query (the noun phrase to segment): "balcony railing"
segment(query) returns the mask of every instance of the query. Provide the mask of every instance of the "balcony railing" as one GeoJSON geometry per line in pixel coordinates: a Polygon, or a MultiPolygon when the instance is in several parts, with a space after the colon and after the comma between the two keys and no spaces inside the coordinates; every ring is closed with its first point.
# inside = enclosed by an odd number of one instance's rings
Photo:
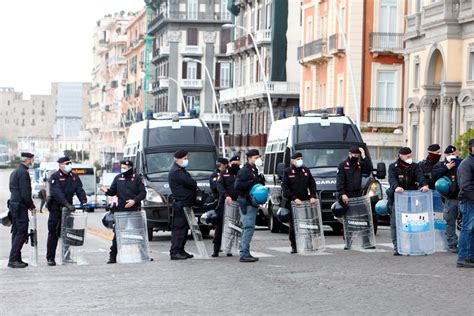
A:
{"type": "Polygon", "coordinates": [[[159,48],[154,50],[153,49],[153,53],[152,62],[155,62],[161,59],[162,58],[169,56],[169,46],[163,46],[159,48]]]}
{"type": "Polygon", "coordinates": [[[404,33],[374,32],[369,33],[369,49],[373,52],[401,52],[403,49],[403,41],[404,33]]]}
{"type": "Polygon", "coordinates": [[[330,54],[335,54],[340,53],[344,51],[344,45],[341,34],[336,33],[329,36],[328,43],[328,50],[330,54]]]}
{"type": "Polygon", "coordinates": [[[298,60],[305,62],[312,60],[317,60],[325,56],[327,49],[326,43],[321,37],[320,39],[307,43],[302,46],[298,47],[298,60]]]}
{"type": "Polygon", "coordinates": [[[271,43],[271,29],[267,29],[263,30],[257,30],[254,36],[257,45],[258,44],[267,44],[271,43]]]}
{"type": "Polygon", "coordinates": [[[203,83],[201,79],[181,79],[180,81],[180,85],[182,89],[202,89],[203,85],[203,83]]]}
{"type": "Polygon", "coordinates": [[[369,113],[369,122],[372,123],[398,124],[402,124],[402,108],[391,108],[373,107],[369,107],[368,111],[369,113]]]}
{"type": "MultiPolygon", "coordinates": [[[[229,89],[221,90],[220,93],[220,102],[226,102],[241,98],[249,98],[262,96],[266,94],[265,86],[263,82],[258,82],[250,85],[241,86],[229,89]]],[[[299,83],[278,82],[269,82],[268,87],[270,94],[281,96],[295,96],[299,95],[300,89],[299,83]]]]}
{"type": "Polygon", "coordinates": [[[182,12],[174,11],[168,12],[163,12],[159,14],[151,20],[148,26],[149,32],[154,32],[158,27],[160,25],[166,21],[173,20],[182,22],[189,21],[195,21],[196,23],[205,22],[216,21],[221,21],[230,22],[231,20],[230,16],[227,12],[221,13],[217,12],[213,13],[205,12],[192,12],[188,10],[187,12],[182,12]]]}
{"type": "Polygon", "coordinates": [[[406,18],[406,28],[405,39],[409,39],[417,37],[420,35],[421,21],[421,12],[417,12],[417,13],[411,15],[407,15],[406,18]]]}
{"type": "Polygon", "coordinates": [[[421,26],[424,28],[449,23],[458,18],[458,13],[456,8],[458,7],[459,0],[445,0],[441,1],[438,1],[428,5],[424,6],[422,12],[422,22],[421,26]]]}
{"type": "Polygon", "coordinates": [[[191,56],[201,56],[203,55],[203,51],[201,46],[188,45],[184,45],[181,50],[181,54],[191,56]]]}

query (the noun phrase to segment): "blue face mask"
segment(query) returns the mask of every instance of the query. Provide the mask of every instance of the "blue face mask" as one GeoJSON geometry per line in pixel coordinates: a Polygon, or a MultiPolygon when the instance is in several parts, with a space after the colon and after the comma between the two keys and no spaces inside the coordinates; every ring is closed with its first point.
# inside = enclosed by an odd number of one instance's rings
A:
{"type": "Polygon", "coordinates": [[[302,167],[304,163],[303,160],[297,160],[295,164],[295,165],[297,168],[301,168],[302,167]]]}
{"type": "Polygon", "coordinates": [[[123,174],[125,173],[130,169],[121,168],[121,171],[119,171],[123,174]]]}
{"type": "Polygon", "coordinates": [[[186,168],[187,168],[189,164],[189,160],[185,159],[187,160],[183,160],[181,167],[186,168]]]}
{"type": "Polygon", "coordinates": [[[68,173],[72,171],[72,165],[70,164],[68,165],[66,165],[64,169],[65,172],[68,173]]]}

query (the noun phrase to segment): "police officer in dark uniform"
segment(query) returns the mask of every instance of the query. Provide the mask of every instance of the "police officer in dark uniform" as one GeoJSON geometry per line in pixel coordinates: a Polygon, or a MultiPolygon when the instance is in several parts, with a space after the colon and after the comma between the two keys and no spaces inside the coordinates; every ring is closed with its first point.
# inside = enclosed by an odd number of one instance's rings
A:
{"type": "Polygon", "coordinates": [[[462,160],[458,158],[456,147],[450,145],[444,150],[445,160],[435,165],[433,169],[433,173],[439,175],[438,178],[446,176],[452,181],[452,184],[447,195],[444,196],[444,212],[443,216],[446,223],[446,236],[448,243],[448,252],[457,253],[458,249],[458,237],[456,233],[456,223],[459,213],[459,203],[458,196],[460,192],[457,177],[457,173],[458,167],[462,160]]]}
{"type": "Polygon", "coordinates": [[[254,185],[261,183],[263,185],[265,182],[263,176],[259,175],[259,172],[257,168],[262,166],[263,162],[257,149],[250,149],[246,154],[247,158],[247,162],[241,170],[237,174],[234,186],[238,193],[238,200],[243,229],[240,247],[240,262],[255,262],[259,259],[250,255],[250,245],[255,229],[258,207],[253,204],[250,197],[250,191],[254,185]]]}
{"type": "MultiPolygon", "coordinates": [[[[118,204],[114,212],[124,212],[139,211],[140,209],[141,201],[145,199],[146,195],[146,191],[143,178],[134,172],[133,166],[133,162],[129,160],[123,160],[121,163],[121,173],[115,177],[109,189],[104,186],[101,187],[101,191],[110,196],[117,196],[118,200],[118,204]]],[[[117,247],[116,236],[114,234],[107,264],[112,264],[116,263],[117,253],[117,247]]]]}
{"type": "Polygon", "coordinates": [[[50,190],[49,194],[50,194],[47,207],[49,211],[48,226],[47,252],[46,257],[48,266],[56,266],[55,258],[56,250],[61,229],[62,209],[64,207],[70,212],[76,211],[73,205],[73,196],[76,195],[81,203],[83,205],[87,204],[87,197],[80,179],[79,176],[72,172],[72,163],[69,157],[62,157],[57,161],[59,165],[59,170],[51,175],[49,180],[50,190]]]}
{"type": "Polygon", "coordinates": [[[190,258],[194,258],[192,254],[187,253],[184,249],[186,242],[187,234],[189,227],[184,211],[183,207],[192,207],[196,202],[197,183],[186,170],[189,163],[188,154],[185,150],[178,150],[174,155],[175,161],[172,165],[168,175],[169,185],[174,199],[173,204],[173,217],[171,243],[170,256],[170,260],[184,260],[190,258]]]}
{"type": "Polygon", "coordinates": [[[439,173],[433,170],[435,165],[440,161],[441,155],[441,147],[437,144],[433,144],[428,147],[428,153],[427,158],[419,163],[419,165],[430,189],[435,189],[435,182],[441,177],[439,173]]]}
{"type": "Polygon", "coordinates": [[[429,188],[421,169],[418,164],[413,162],[411,149],[407,147],[404,147],[399,150],[399,159],[389,166],[388,178],[390,187],[387,191],[389,209],[391,213],[390,225],[392,242],[394,246],[394,255],[399,256],[397,245],[396,224],[396,219],[394,207],[394,193],[402,193],[406,190],[419,190],[423,192],[429,191],[429,188]]]}
{"type": "MultiPolygon", "coordinates": [[[[219,203],[217,211],[218,219],[217,226],[215,230],[213,242],[214,246],[212,257],[217,257],[219,253],[221,246],[223,228],[225,205],[227,203],[232,203],[232,201],[236,201],[238,197],[238,192],[234,189],[235,178],[237,174],[240,169],[240,156],[233,156],[229,162],[229,167],[221,172],[218,177],[217,182],[217,188],[219,195],[219,203]]],[[[227,256],[232,256],[232,254],[228,252],[227,256]]]]}
{"type": "Polygon", "coordinates": [[[317,190],[315,181],[309,169],[304,166],[303,158],[301,153],[297,152],[291,156],[291,166],[287,168],[284,172],[282,184],[283,197],[285,201],[285,208],[290,209],[289,232],[289,238],[291,246],[291,254],[297,253],[295,234],[292,212],[291,207],[291,202],[294,201],[296,205],[301,205],[303,201],[308,201],[312,204],[316,203],[317,196],[316,190],[317,190]]]}
{"type": "Polygon", "coordinates": [[[221,157],[217,159],[216,165],[217,169],[211,174],[209,182],[212,195],[215,201],[219,200],[219,193],[217,187],[217,181],[219,176],[221,172],[227,169],[229,163],[228,159],[221,157]]]}
{"type": "Polygon", "coordinates": [[[21,250],[28,237],[28,225],[29,221],[28,214],[28,210],[35,214],[36,208],[32,199],[31,181],[28,169],[33,163],[34,159],[34,155],[30,153],[25,152],[21,154],[21,164],[11,173],[10,178],[9,187],[11,195],[8,204],[9,210],[11,214],[12,226],[12,246],[9,258],[8,267],[13,268],[24,268],[28,266],[28,264],[22,261],[21,250]]]}

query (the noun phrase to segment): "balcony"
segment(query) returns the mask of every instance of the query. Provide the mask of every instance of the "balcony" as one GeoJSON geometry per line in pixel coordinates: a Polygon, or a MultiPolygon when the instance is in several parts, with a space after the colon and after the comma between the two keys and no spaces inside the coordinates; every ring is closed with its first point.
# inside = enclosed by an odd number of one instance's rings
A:
{"type": "Polygon", "coordinates": [[[438,1],[434,3],[424,6],[421,13],[422,20],[421,27],[425,29],[445,24],[449,24],[457,21],[458,15],[457,8],[459,0],[445,0],[441,1],[438,1]]]}
{"type": "Polygon", "coordinates": [[[152,83],[152,88],[151,93],[155,95],[164,90],[167,90],[169,87],[169,79],[165,78],[159,78],[158,80],[152,83]]]}
{"type": "Polygon", "coordinates": [[[113,56],[108,59],[108,62],[109,66],[114,66],[125,65],[127,62],[126,58],[117,56],[113,56]]]}
{"type": "Polygon", "coordinates": [[[99,44],[104,45],[108,44],[109,42],[109,40],[105,39],[100,39],[99,42],[99,44]]]}
{"type": "Polygon", "coordinates": [[[158,31],[162,25],[168,22],[173,22],[184,23],[188,22],[197,23],[207,23],[205,24],[214,23],[230,23],[231,21],[230,15],[226,12],[222,13],[196,12],[190,12],[192,11],[184,12],[173,11],[169,12],[164,12],[160,13],[155,17],[151,20],[148,26],[149,34],[154,34],[154,32],[158,31]]]}
{"type": "Polygon", "coordinates": [[[328,43],[328,50],[329,54],[337,55],[338,54],[344,53],[345,49],[344,44],[342,39],[342,35],[337,33],[338,34],[333,34],[329,36],[328,43]]]}
{"type": "Polygon", "coordinates": [[[181,47],[181,53],[182,55],[191,56],[202,56],[203,54],[202,47],[200,46],[186,45],[181,47]]]}
{"type": "Polygon", "coordinates": [[[406,27],[405,40],[415,38],[421,35],[421,12],[417,12],[417,13],[411,15],[407,15],[406,18],[406,27]]]}
{"type": "Polygon", "coordinates": [[[458,21],[461,23],[469,22],[474,21],[474,16],[473,5],[472,0],[465,0],[460,2],[459,7],[459,14],[458,21]]]}
{"type": "Polygon", "coordinates": [[[182,89],[202,89],[203,85],[203,81],[200,79],[181,79],[179,82],[182,89]]]}
{"type": "MultiPolygon", "coordinates": [[[[230,102],[235,101],[241,99],[249,99],[262,97],[266,95],[265,86],[263,82],[258,82],[253,84],[245,86],[241,86],[229,89],[221,90],[220,93],[220,102],[230,102]]],[[[291,97],[299,97],[300,87],[299,83],[277,82],[269,82],[268,87],[271,97],[281,97],[286,98],[291,97]]]]}
{"type": "Polygon", "coordinates": [[[404,33],[397,33],[375,32],[371,32],[369,35],[369,50],[374,53],[384,53],[403,54],[403,41],[404,33]]]}
{"type": "Polygon", "coordinates": [[[154,50],[153,52],[152,63],[155,63],[164,58],[168,57],[170,52],[169,47],[170,46],[163,46],[159,48],[154,50]]]}
{"type": "Polygon", "coordinates": [[[373,107],[368,107],[369,119],[369,123],[386,124],[393,125],[393,124],[397,125],[402,124],[402,117],[403,113],[402,108],[393,108],[373,107]]]}
{"type": "MultiPolygon", "coordinates": [[[[271,29],[267,29],[265,30],[258,30],[254,35],[255,40],[257,45],[264,44],[270,44],[271,42],[271,29]]],[[[251,44],[250,42],[249,44],[251,44]]]]}
{"type": "Polygon", "coordinates": [[[302,46],[298,47],[298,59],[300,63],[319,63],[324,62],[328,59],[327,52],[327,46],[325,41],[321,37],[320,39],[307,43],[302,46]]]}
{"type": "MultiPolygon", "coordinates": [[[[200,116],[200,118],[204,120],[206,123],[211,124],[215,124],[219,123],[219,114],[215,113],[201,113],[200,116]]],[[[220,116],[223,124],[228,124],[230,121],[230,114],[228,113],[221,113],[220,116]]]]}

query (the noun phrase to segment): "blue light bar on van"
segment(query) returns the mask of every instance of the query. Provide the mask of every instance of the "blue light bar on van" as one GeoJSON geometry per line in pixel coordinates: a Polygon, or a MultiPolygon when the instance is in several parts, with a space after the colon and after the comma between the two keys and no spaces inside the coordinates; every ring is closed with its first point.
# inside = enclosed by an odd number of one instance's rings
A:
{"type": "Polygon", "coordinates": [[[280,120],[281,119],[285,119],[286,117],[286,111],[284,110],[280,110],[278,119],[280,120]]]}
{"type": "Polygon", "coordinates": [[[178,116],[180,117],[184,117],[185,116],[185,112],[178,112],[178,116]]]}
{"type": "Polygon", "coordinates": [[[143,121],[143,117],[142,112],[137,112],[135,116],[137,122],[143,121]]]}
{"type": "Polygon", "coordinates": [[[151,119],[155,118],[153,116],[153,111],[149,110],[148,110],[146,114],[146,119],[151,119]]]}
{"type": "Polygon", "coordinates": [[[337,107],[336,110],[336,114],[339,115],[344,116],[344,109],[341,105],[340,107],[337,107]]]}
{"type": "Polygon", "coordinates": [[[298,116],[302,116],[301,115],[300,107],[298,106],[294,107],[293,108],[293,115],[294,117],[298,116]]]}

